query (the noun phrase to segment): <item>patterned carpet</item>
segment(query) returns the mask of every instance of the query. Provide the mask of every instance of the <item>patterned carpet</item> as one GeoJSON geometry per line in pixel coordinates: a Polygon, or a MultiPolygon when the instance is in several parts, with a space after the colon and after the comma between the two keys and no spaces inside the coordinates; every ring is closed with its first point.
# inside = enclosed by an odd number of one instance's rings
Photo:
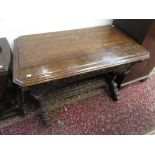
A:
{"type": "Polygon", "coordinates": [[[47,128],[43,125],[40,119],[36,114],[32,105],[28,103],[25,106],[25,110],[28,114],[24,117],[16,117],[0,122],[0,134],[49,134],[112,134],[145,134],[149,132],[155,128],[155,75],[151,75],[149,79],[142,83],[138,82],[125,87],[120,91],[120,98],[118,102],[113,102],[108,96],[104,89],[99,89],[82,94],[73,98],[67,100],[59,101],[55,104],[48,105],[51,113],[52,127],[47,128]]]}

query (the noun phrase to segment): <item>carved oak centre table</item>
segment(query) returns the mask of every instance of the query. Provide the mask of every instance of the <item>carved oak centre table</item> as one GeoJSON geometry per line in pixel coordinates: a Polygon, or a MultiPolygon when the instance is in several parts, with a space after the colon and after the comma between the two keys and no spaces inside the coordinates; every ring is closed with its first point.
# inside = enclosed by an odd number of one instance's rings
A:
{"type": "MultiPolygon", "coordinates": [[[[52,91],[54,94],[55,88],[54,84],[62,85],[66,85],[72,81],[78,81],[92,77],[93,78],[97,76],[100,78],[99,82],[94,82],[88,86],[94,88],[98,86],[102,86],[102,82],[106,81],[106,83],[109,93],[113,100],[117,101],[118,97],[117,93],[125,76],[133,64],[142,61],[149,58],[149,53],[141,46],[133,40],[120,31],[116,27],[110,26],[103,26],[81,29],[66,31],[22,36],[15,40],[14,53],[13,76],[13,80],[21,89],[21,94],[28,90],[38,102],[40,105],[40,111],[44,121],[48,126],[50,123],[50,118],[48,113],[46,96],[48,92],[52,91]]],[[[82,84],[84,87],[84,82],[82,84]]]]}

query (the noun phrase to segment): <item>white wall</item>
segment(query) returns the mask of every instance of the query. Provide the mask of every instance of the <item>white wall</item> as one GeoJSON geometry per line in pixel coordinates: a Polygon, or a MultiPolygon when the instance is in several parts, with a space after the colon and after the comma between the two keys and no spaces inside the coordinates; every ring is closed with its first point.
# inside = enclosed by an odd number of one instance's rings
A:
{"type": "Polygon", "coordinates": [[[94,12],[91,8],[88,15],[85,11],[89,10],[84,8],[84,3],[77,3],[76,4],[74,0],[66,0],[69,2],[57,0],[41,0],[43,1],[27,0],[4,0],[3,3],[1,1],[0,18],[0,38],[2,37],[6,37],[9,41],[11,45],[12,48],[13,46],[13,40],[19,36],[22,35],[48,32],[66,30],[80,28],[95,26],[102,25],[111,24],[112,20],[108,19],[104,19],[103,20],[101,16],[97,16],[100,18],[98,18],[94,16],[94,12]]]}

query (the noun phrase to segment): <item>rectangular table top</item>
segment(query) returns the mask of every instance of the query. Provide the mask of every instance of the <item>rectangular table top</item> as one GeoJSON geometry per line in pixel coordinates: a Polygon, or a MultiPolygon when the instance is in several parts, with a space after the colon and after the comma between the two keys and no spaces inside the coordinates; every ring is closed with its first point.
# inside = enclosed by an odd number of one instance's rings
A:
{"type": "Polygon", "coordinates": [[[14,53],[14,62],[13,79],[15,83],[21,86],[31,86],[37,84],[55,80],[73,76],[89,72],[112,67],[133,62],[149,58],[149,53],[141,46],[126,35],[120,31],[115,27],[109,26],[101,26],[89,28],[79,29],[59,32],[55,32],[40,34],[21,36],[15,40],[14,53]]]}

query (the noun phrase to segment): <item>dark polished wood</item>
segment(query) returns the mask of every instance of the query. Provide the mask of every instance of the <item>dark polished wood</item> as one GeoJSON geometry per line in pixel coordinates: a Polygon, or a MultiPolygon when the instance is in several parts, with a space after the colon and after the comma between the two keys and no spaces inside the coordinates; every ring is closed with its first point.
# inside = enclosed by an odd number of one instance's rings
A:
{"type": "Polygon", "coordinates": [[[139,43],[142,44],[152,24],[154,20],[152,19],[117,19],[113,20],[113,25],[115,25],[117,27],[123,32],[135,40],[139,43]]]}
{"type": "Polygon", "coordinates": [[[42,34],[34,35],[23,36],[18,38],[15,42],[14,55],[14,72],[13,79],[15,83],[21,86],[31,86],[37,84],[72,76],[101,69],[108,68],[132,62],[134,61],[143,60],[149,57],[149,53],[145,49],[139,45],[134,41],[114,27],[108,26],[99,26],[101,27],[90,28],[75,30],[42,34]]]}
{"type": "Polygon", "coordinates": [[[7,38],[0,38],[0,98],[2,98],[5,93],[6,89],[7,82],[9,71],[9,67],[11,59],[11,52],[10,47],[7,40],[5,39],[7,38]]]}
{"type": "MultiPolygon", "coordinates": [[[[40,106],[40,111],[46,125],[50,125],[50,118],[48,113],[47,102],[47,93],[55,91],[55,84],[62,83],[62,86],[65,86],[71,83],[76,82],[76,78],[81,81],[88,78],[85,77],[104,76],[106,83],[108,91],[113,100],[117,101],[118,97],[118,91],[124,78],[125,74],[131,67],[135,63],[149,58],[149,53],[142,47],[126,35],[114,27],[109,25],[110,26],[101,26],[97,27],[74,30],[41,34],[22,36],[15,40],[14,53],[13,80],[23,91],[28,89],[33,96],[38,102],[40,106]]],[[[92,88],[95,88],[95,84],[92,82],[92,88]]],[[[98,83],[101,86],[105,84],[98,83]]],[[[74,91],[78,93],[78,90],[74,91]]]]}
{"type": "Polygon", "coordinates": [[[155,27],[155,23],[154,19],[117,19],[113,21],[113,24],[119,28],[122,31],[127,34],[134,39],[139,43],[147,50],[150,52],[150,59],[148,59],[141,63],[140,64],[138,63],[133,66],[130,72],[126,77],[123,84],[124,85],[145,79],[149,76],[149,74],[155,66],[155,27]]]}
{"type": "Polygon", "coordinates": [[[18,100],[16,90],[18,89],[15,87],[13,87],[13,85],[11,77],[11,69],[12,53],[8,42],[6,38],[0,38],[0,120],[10,117],[18,115],[23,115],[23,113],[20,102],[16,101],[18,100]],[[18,103],[20,104],[17,104],[18,103]]]}
{"type": "Polygon", "coordinates": [[[133,67],[131,71],[126,78],[124,82],[127,82],[132,80],[135,79],[143,80],[147,78],[150,73],[155,66],[155,22],[153,22],[149,30],[142,43],[142,46],[150,52],[150,59],[146,60],[142,63],[141,64],[137,64],[133,67]]]}

